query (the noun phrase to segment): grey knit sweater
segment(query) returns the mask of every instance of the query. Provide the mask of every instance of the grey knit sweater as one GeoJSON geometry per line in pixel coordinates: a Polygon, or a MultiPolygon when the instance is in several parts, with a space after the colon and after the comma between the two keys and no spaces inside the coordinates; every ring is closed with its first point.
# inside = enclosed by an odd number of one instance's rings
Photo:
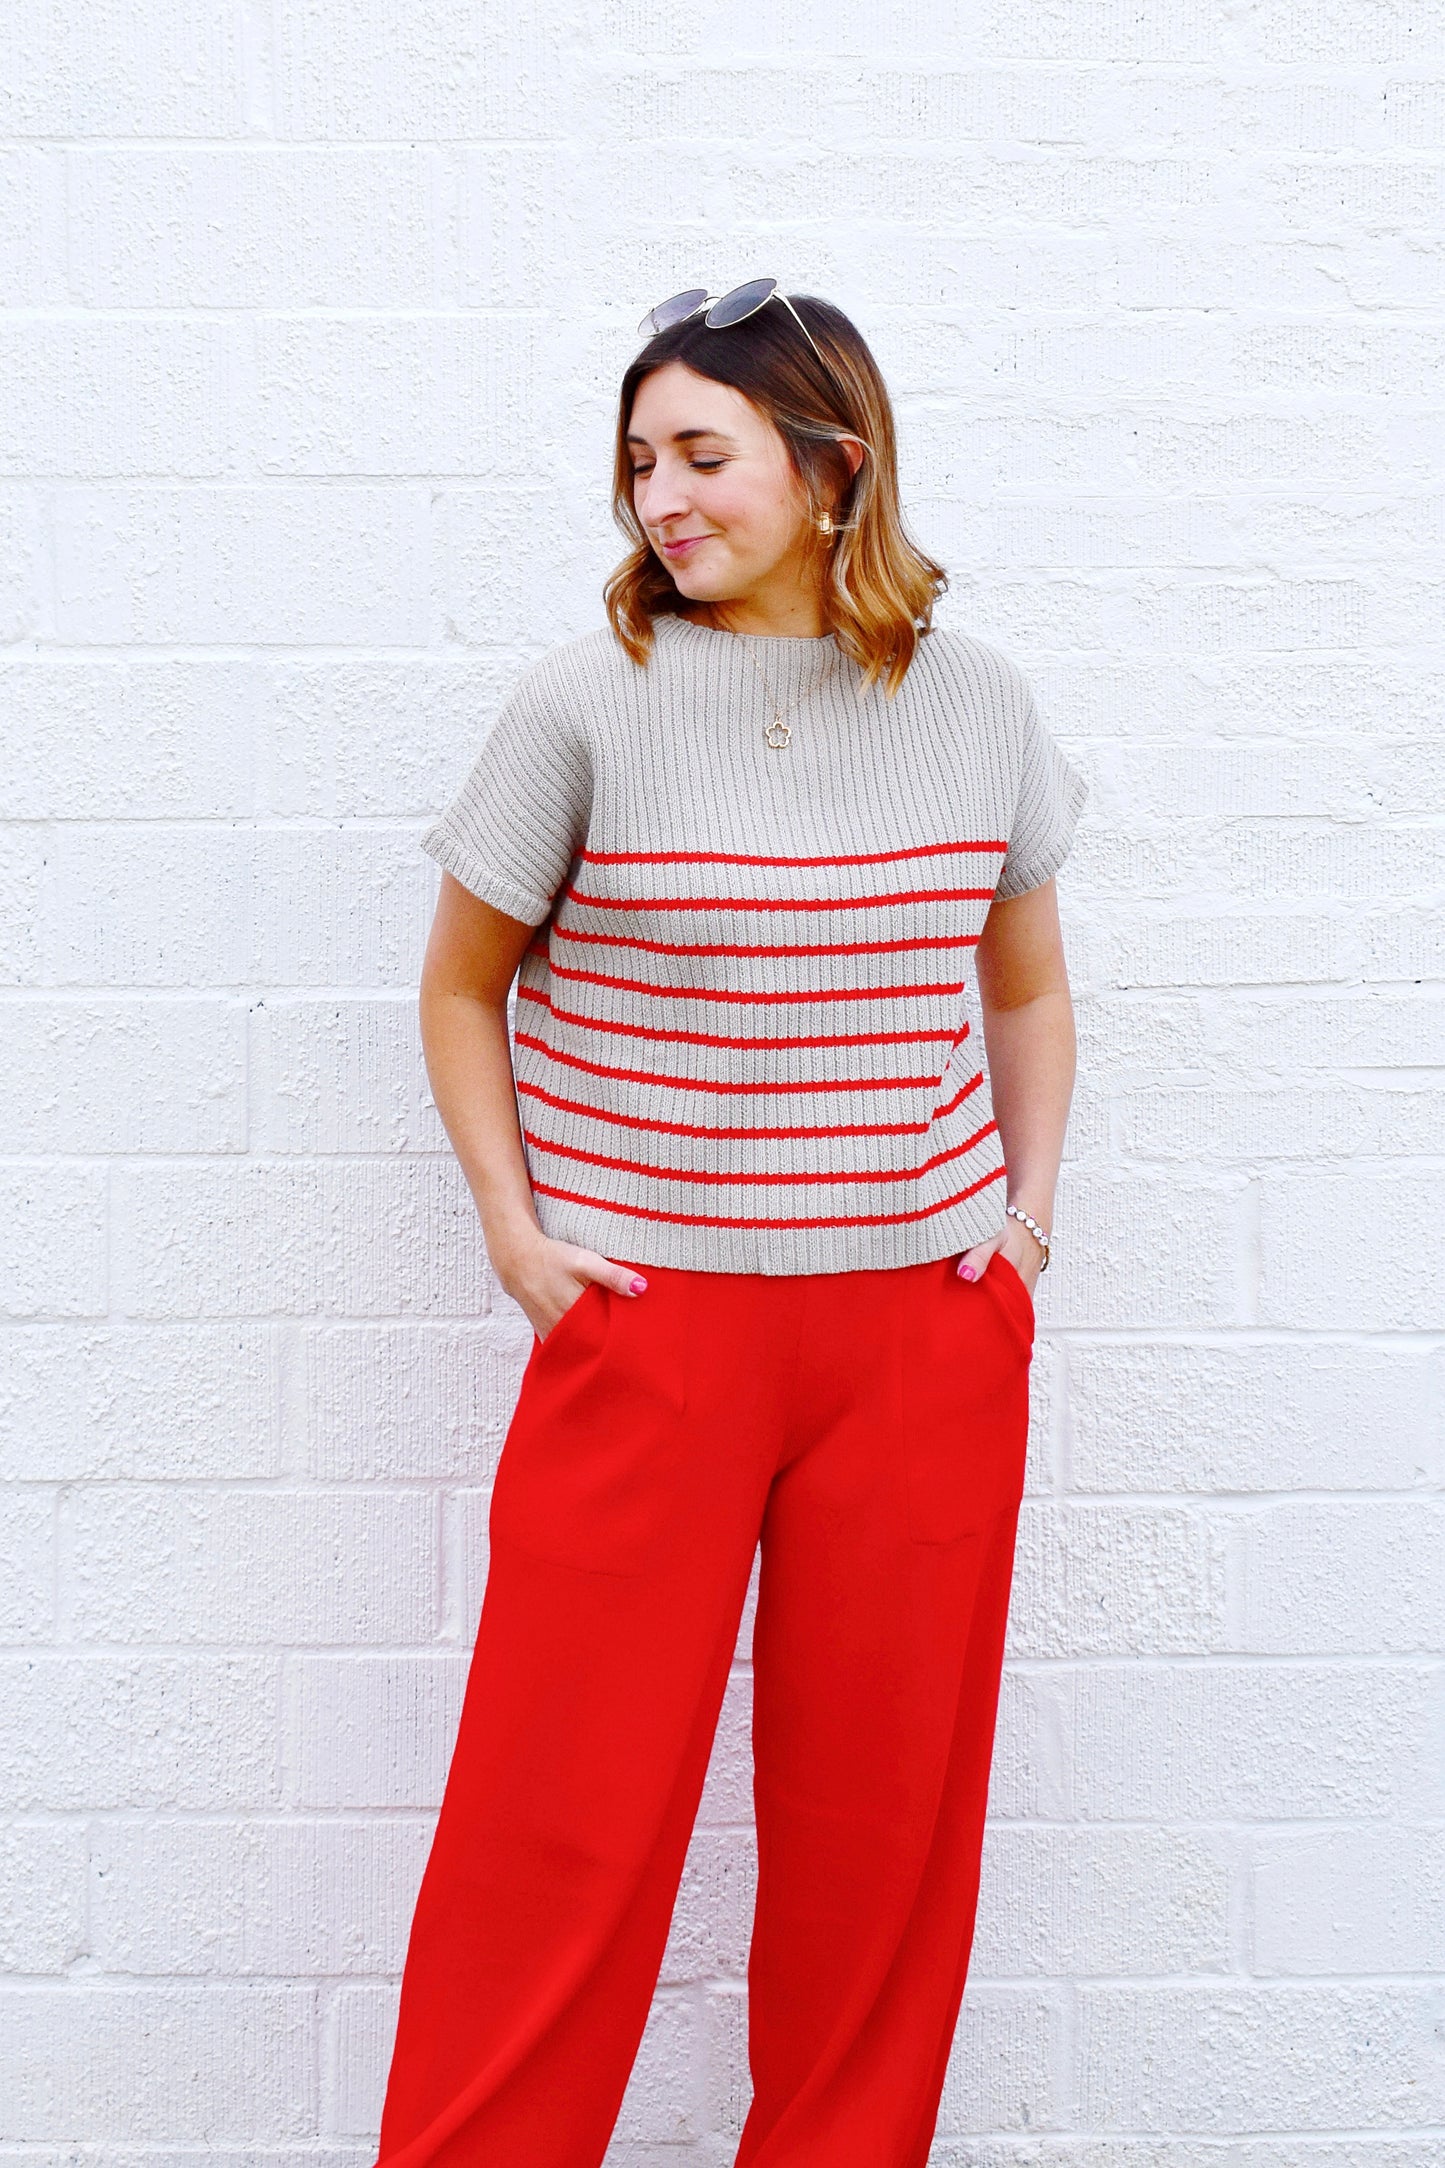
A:
{"type": "Polygon", "coordinates": [[[504,704],[458,797],[423,838],[423,847],[474,894],[539,930],[519,968],[512,1054],[528,1167],[542,1230],[628,1263],[781,1275],[908,1265],[960,1251],[1004,1225],[1005,1169],[974,1012],[972,955],[993,896],[1012,897],[1047,881],[1066,856],[1088,785],[1041,725],[1029,681],[999,649],[941,629],[925,635],[892,703],[830,638],[740,635],[665,615],[647,666],[635,665],[606,626],[560,643],[527,669],[504,704]],[[792,742],[773,750],[763,736],[774,713],[756,663],[788,716],[792,742]]]}

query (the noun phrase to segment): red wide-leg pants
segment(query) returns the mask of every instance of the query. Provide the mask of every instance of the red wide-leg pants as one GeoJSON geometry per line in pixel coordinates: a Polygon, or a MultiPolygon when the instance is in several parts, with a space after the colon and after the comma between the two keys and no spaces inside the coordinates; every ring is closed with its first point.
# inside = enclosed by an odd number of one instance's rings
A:
{"type": "Polygon", "coordinates": [[[755,1800],[759,1877],[748,1971],[751,2099],[738,2168],[924,2168],[970,1954],[1026,1441],[1033,1307],[1023,1279],[1001,1254],[973,1284],[957,1278],[957,1255],[909,1267],[794,1276],[693,1272],[641,1264],[648,1290],[630,1298],[591,1283],[529,1359],[491,1493],[489,1571],[453,1756],[411,1928],[376,2168],[597,2168],[606,2151],[651,2005],[757,1548],[762,1550],[753,1643],[755,1800]]]}

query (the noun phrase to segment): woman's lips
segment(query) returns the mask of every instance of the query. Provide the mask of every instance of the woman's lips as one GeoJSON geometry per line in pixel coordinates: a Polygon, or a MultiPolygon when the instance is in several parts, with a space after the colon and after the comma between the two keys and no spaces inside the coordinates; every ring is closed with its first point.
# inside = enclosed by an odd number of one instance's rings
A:
{"type": "Polygon", "coordinates": [[[706,536],[683,538],[675,542],[664,543],[663,547],[666,554],[671,557],[683,557],[702,542],[712,538],[706,536]]]}

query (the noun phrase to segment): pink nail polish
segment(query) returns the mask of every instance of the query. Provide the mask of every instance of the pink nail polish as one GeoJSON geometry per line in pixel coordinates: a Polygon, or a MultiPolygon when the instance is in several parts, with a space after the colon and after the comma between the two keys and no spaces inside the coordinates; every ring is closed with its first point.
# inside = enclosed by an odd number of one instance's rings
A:
{"type": "Polygon", "coordinates": [[[969,1281],[977,1279],[977,1274],[972,1265],[965,1262],[959,1266],[959,1276],[969,1281]]]}
{"type": "Polygon", "coordinates": [[[630,1283],[631,1291],[635,1294],[645,1291],[647,1284],[646,1280],[640,1276],[635,1276],[630,1283]]]}

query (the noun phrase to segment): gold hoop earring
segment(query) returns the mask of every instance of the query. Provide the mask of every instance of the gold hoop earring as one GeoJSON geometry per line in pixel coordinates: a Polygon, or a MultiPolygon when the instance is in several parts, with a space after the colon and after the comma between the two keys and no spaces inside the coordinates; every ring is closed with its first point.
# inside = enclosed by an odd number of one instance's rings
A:
{"type": "Polygon", "coordinates": [[[826,537],[830,537],[834,531],[834,524],[830,513],[825,511],[816,523],[820,533],[826,537]]]}

